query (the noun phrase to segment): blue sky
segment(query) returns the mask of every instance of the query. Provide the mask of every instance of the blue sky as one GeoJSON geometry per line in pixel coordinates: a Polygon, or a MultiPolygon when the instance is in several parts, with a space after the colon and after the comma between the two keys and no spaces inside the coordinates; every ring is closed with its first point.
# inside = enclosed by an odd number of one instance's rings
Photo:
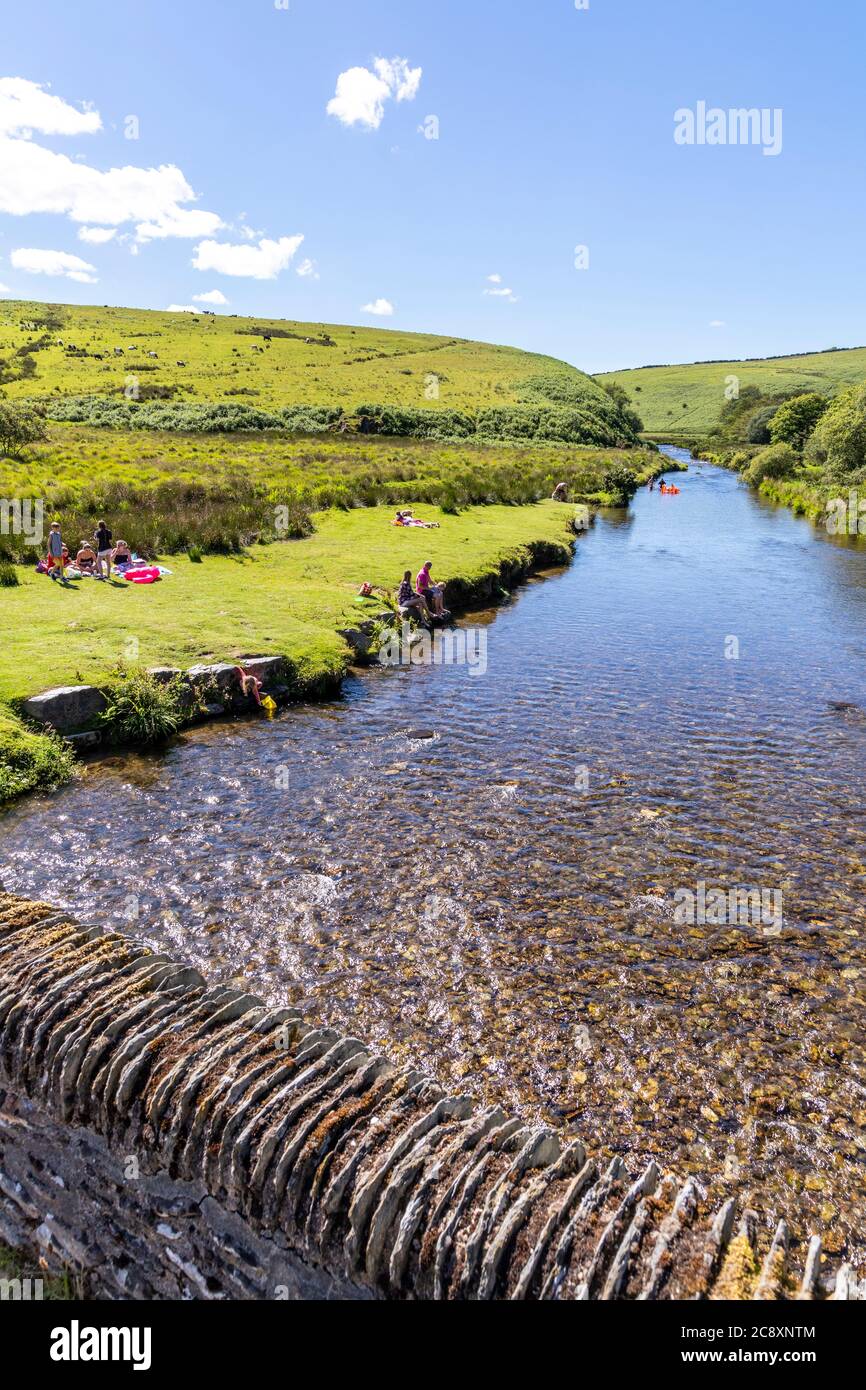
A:
{"type": "Polygon", "coordinates": [[[591,371],[644,363],[769,354],[866,343],[866,290],[861,264],[864,239],[866,114],[861,96],[866,10],[860,0],[731,0],[714,6],[687,0],[592,0],[582,11],[570,0],[290,0],[286,10],[270,0],[42,0],[38,6],[6,7],[0,79],[23,79],[0,104],[0,284],[16,297],[165,308],[217,290],[228,302],[217,310],[333,323],[362,322],[511,343],[560,357],[591,371]],[[677,145],[675,111],[710,107],[782,110],[783,149],[770,157],[757,145],[677,145]],[[39,85],[63,103],[67,116],[45,115],[39,85]],[[589,269],[575,269],[576,246],[589,247],[589,269]],[[431,115],[438,119],[438,140],[425,137],[431,115]],[[328,113],[343,73],[343,100],[328,113]],[[132,170],[103,180],[89,171],[132,170]],[[403,61],[376,71],[375,59],[403,61]]]}

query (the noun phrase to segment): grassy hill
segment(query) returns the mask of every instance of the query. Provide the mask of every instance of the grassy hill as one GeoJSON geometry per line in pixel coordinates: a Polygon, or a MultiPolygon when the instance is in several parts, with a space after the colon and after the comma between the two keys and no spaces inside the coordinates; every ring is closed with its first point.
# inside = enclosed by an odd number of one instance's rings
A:
{"type": "Polygon", "coordinates": [[[94,396],[123,398],[130,375],[138,378],[141,399],[171,399],[188,403],[231,402],[273,409],[295,405],[341,406],[348,411],[366,402],[465,412],[526,401],[528,381],[555,376],[588,401],[607,401],[591,378],[560,361],[515,349],[454,338],[364,327],[311,324],[280,320],[4,301],[0,303],[0,391],[9,397],[94,396]]]}
{"type": "Polygon", "coordinates": [[[715,425],[725,401],[727,378],[738,376],[740,389],[755,385],[767,396],[798,391],[835,394],[838,390],[866,379],[866,347],[763,359],[664,366],[652,366],[600,374],[595,379],[602,384],[616,382],[626,390],[649,435],[704,435],[715,425]]]}

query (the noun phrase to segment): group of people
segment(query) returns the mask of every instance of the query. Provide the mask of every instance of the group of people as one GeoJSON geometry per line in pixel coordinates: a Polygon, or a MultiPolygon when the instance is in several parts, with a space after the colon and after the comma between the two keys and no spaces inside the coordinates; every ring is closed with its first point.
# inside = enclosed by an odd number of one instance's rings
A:
{"type": "Polygon", "coordinates": [[[431,619],[443,619],[450,616],[444,605],[445,583],[435,583],[432,576],[432,561],[427,561],[417,575],[413,588],[411,570],[406,570],[398,592],[398,606],[403,614],[416,616],[424,625],[429,625],[431,619]]]}
{"type": "Polygon", "coordinates": [[[68,578],[67,571],[72,576],[89,576],[99,579],[111,579],[112,567],[121,572],[134,563],[134,558],[131,548],[125,540],[119,538],[115,543],[105,521],[99,520],[92,540],[82,540],[74,559],[63,539],[60,521],[56,521],[51,524],[48,537],[47,555],[38,568],[56,581],[66,583],[68,578]]]}

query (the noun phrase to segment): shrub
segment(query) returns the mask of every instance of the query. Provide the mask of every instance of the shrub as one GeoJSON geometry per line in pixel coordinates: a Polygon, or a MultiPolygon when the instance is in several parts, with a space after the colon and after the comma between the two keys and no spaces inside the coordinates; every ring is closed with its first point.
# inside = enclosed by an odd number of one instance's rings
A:
{"type": "Polygon", "coordinates": [[[52,732],[33,732],[8,710],[0,709],[0,803],[10,800],[25,793],[41,789],[48,789],[67,781],[74,775],[74,758],[71,748],[52,732]]]}
{"type": "Polygon", "coordinates": [[[178,732],[184,722],[183,687],[179,678],[164,684],[146,672],[122,672],[104,691],[108,704],[101,717],[101,725],[112,743],[148,745],[162,741],[178,732]]]}
{"type": "Polygon", "coordinates": [[[123,430],[158,430],[182,433],[236,433],[281,430],[296,433],[319,433],[341,429],[395,437],[442,441],[479,439],[528,441],[537,440],[577,444],[624,445],[636,442],[639,419],[594,383],[556,376],[535,378],[517,388],[527,397],[524,404],[481,410],[477,415],[450,409],[428,409],[382,404],[363,404],[350,416],[339,407],[290,406],[275,412],[232,402],[189,404],[170,402],[135,402],[125,399],[93,397],[68,398],[49,402],[46,409],[52,420],[123,430]]]}
{"type": "Polygon", "coordinates": [[[16,570],[13,564],[8,560],[0,558],[0,587],[6,588],[10,588],[19,586],[20,581],[16,570]]]}
{"type": "Polygon", "coordinates": [[[766,479],[780,479],[792,476],[799,462],[798,454],[787,442],[772,445],[756,454],[744,475],[750,484],[757,486],[766,479]]]}
{"type": "Polygon", "coordinates": [[[769,425],[770,438],[774,444],[787,443],[801,453],[807,440],[830,404],[827,398],[818,393],[806,393],[792,398],[781,405],[775,413],[769,425]]]}
{"type": "Polygon", "coordinates": [[[190,545],[187,552],[190,562],[199,564],[202,563],[202,552],[199,546],[195,545],[190,545]]]}
{"type": "Polygon", "coordinates": [[[637,483],[634,473],[623,464],[618,464],[603,474],[602,483],[602,490],[610,495],[614,506],[627,506],[630,499],[634,494],[637,488],[637,483]]]}

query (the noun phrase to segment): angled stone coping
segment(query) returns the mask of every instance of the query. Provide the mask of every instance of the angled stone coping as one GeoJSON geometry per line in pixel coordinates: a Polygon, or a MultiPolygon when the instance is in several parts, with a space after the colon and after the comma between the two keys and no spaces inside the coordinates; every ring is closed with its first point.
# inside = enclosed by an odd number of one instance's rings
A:
{"type": "Polygon", "coordinates": [[[524,1299],[863,1298],[866,1290],[849,1267],[822,1262],[820,1237],[797,1239],[784,1220],[768,1225],[730,1199],[719,1211],[709,1206],[699,1184],[650,1167],[633,1173],[619,1159],[601,1166],[580,1142],[448,1092],[417,1071],[390,1063],[353,1039],[235,988],[211,987],[198,971],[119,934],[77,924],[49,906],[0,892],[0,1239],[30,1246],[90,1277],[98,1291],[113,1297],[524,1299]]]}

